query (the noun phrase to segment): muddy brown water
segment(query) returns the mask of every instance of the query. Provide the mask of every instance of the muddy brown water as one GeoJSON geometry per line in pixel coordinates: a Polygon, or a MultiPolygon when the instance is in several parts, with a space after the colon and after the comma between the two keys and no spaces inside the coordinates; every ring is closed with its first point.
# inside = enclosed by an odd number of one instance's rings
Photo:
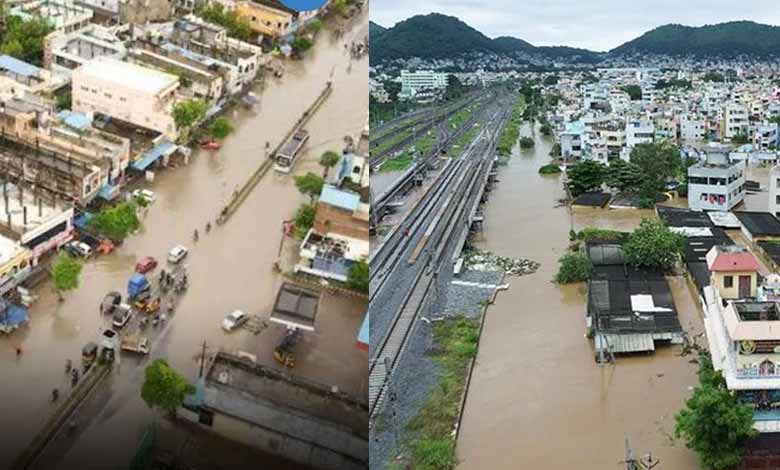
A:
{"type": "MultiPolygon", "coordinates": [[[[550,281],[557,270],[557,259],[566,251],[570,226],[577,230],[587,226],[632,230],[644,217],[653,217],[653,211],[625,209],[575,209],[572,217],[565,207],[555,208],[556,200],[564,196],[560,176],[538,176],[538,167],[549,162],[550,141],[538,133],[534,150],[516,151],[508,166],[499,171],[500,182],[485,209],[486,221],[481,247],[501,255],[529,258],[542,263],[537,274],[509,279],[510,289],[499,293],[495,304],[488,308],[457,447],[460,469],[504,469],[527,468],[600,470],[618,467],[624,455],[624,437],[628,437],[638,456],[650,451],[666,470],[690,470],[698,468],[698,457],[681,442],[672,441],[675,415],[697,382],[695,365],[678,356],[680,347],[661,347],[652,355],[619,358],[614,366],[597,366],[590,341],[585,338],[586,289],[582,284],[559,287],[550,281]]],[[[670,282],[683,327],[692,335],[703,332],[700,315],[685,279],[675,276],[670,282]]],[[[530,136],[527,123],[522,132],[530,136]]]]}
{"type": "MultiPolygon", "coordinates": [[[[186,377],[195,377],[201,342],[206,340],[211,348],[239,349],[258,354],[258,361],[274,364],[263,341],[271,341],[273,331],[254,336],[245,330],[225,335],[218,326],[222,318],[235,308],[267,316],[281,280],[270,268],[277,257],[282,221],[290,218],[305,198],[298,193],[290,177],[269,172],[227,224],[203,236],[203,225],[214,218],[233,191],[262,162],[266,140],[272,149],[321,91],[330,76],[334,81],[334,92],[307,126],[312,138],[296,164],[295,173],[323,172],[317,162],[323,150],[341,151],[345,134],[358,135],[366,121],[368,104],[367,59],[351,60],[343,43],[363,40],[368,33],[366,14],[354,19],[351,27],[341,38],[325,28],[304,61],[286,63],[283,79],[269,79],[264,88],[255,90],[261,100],[254,114],[240,108],[230,114],[236,121],[236,131],[215,154],[197,151],[189,166],[158,172],[155,183],[146,185],[157,193],[157,200],[149,211],[138,234],[131,236],[118,252],[90,260],[84,267],[80,286],[61,303],[46,284],[35,291],[42,297],[31,307],[31,324],[12,335],[0,337],[0,362],[4,375],[0,391],[0,414],[3,418],[0,468],[4,468],[31,439],[54,408],[49,401],[52,388],[69,389],[63,369],[66,357],[78,362],[82,345],[92,340],[109,319],[100,317],[97,308],[105,292],[124,289],[137,259],[148,254],[162,260],[173,245],[183,243],[192,249],[186,262],[191,284],[171,321],[155,343],[152,357],[164,357],[186,377]],[[194,246],[190,238],[195,227],[201,230],[201,240],[194,246]],[[19,344],[24,352],[17,360],[13,349],[19,344]]],[[[139,398],[145,360],[125,356],[105,388],[81,411],[81,429],[75,439],[58,436],[40,463],[48,468],[90,468],[100,462],[101,468],[125,468],[145,425],[155,417],[139,398]]],[[[323,367],[303,371],[311,378],[358,394],[366,385],[341,373],[345,363],[327,358],[330,353],[354,347],[354,336],[367,306],[325,298],[320,309],[340,311],[333,321],[344,320],[344,333],[306,354],[321,359],[323,367]]],[[[367,363],[364,357],[351,357],[352,366],[367,363]]]]}

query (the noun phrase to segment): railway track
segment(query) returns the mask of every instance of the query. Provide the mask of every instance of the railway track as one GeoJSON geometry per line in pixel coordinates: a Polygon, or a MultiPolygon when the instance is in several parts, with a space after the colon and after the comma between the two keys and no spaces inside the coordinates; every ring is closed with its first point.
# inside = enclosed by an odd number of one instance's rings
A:
{"type": "Polygon", "coordinates": [[[394,234],[397,238],[393,245],[385,245],[385,251],[377,261],[381,266],[381,273],[372,271],[371,299],[375,298],[398,268],[399,276],[410,276],[407,267],[413,268],[413,278],[410,289],[401,297],[401,302],[387,330],[376,346],[372,348],[369,369],[369,393],[370,427],[382,408],[392,374],[407,345],[417,319],[426,310],[439,270],[450,262],[445,252],[454,247],[464,230],[468,230],[468,222],[480,200],[493,163],[492,155],[497,141],[498,132],[506,122],[507,112],[500,107],[492,116],[487,124],[457,161],[440,174],[441,181],[436,190],[415,208],[413,217],[406,222],[410,234],[394,234]]]}

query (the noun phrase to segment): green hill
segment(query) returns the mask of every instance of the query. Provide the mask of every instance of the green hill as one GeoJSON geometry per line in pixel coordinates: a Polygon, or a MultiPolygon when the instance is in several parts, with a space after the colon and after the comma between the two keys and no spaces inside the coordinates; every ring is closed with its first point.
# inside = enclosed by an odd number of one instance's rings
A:
{"type": "Polygon", "coordinates": [[[654,29],[610,51],[610,55],[621,54],[654,54],[675,56],[690,55],[705,57],[729,58],[741,55],[760,57],[777,56],[780,52],[780,27],[761,24],[749,21],[737,21],[696,27],[673,24],[665,25],[654,29]]]}
{"type": "Polygon", "coordinates": [[[382,34],[387,30],[383,27],[371,21],[369,23],[369,35],[370,41],[376,40],[382,34]]]}

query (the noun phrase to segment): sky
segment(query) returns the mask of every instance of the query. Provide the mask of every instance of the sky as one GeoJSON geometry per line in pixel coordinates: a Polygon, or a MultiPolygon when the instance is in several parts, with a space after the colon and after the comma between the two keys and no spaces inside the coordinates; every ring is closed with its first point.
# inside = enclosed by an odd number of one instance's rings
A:
{"type": "Polygon", "coordinates": [[[600,51],[610,50],[662,24],[675,23],[693,26],[739,20],[750,20],[765,24],[780,25],[780,9],[776,0],[550,0],[370,0],[370,19],[386,28],[411,16],[435,12],[457,17],[489,37],[511,36],[523,39],[537,46],[562,45],[600,51]]]}

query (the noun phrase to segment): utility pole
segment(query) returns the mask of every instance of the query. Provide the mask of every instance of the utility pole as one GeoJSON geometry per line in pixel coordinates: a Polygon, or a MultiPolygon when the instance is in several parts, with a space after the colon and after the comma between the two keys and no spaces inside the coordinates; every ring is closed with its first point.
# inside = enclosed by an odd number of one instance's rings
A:
{"type": "Polygon", "coordinates": [[[619,463],[625,464],[625,470],[651,470],[657,466],[661,461],[653,458],[652,453],[648,453],[640,459],[636,459],[633,455],[633,451],[630,446],[627,435],[625,438],[625,459],[619,463]]]}
{"type": "Polygon", "coordinates": [[[206,361],[206,342],[204,339],[202,346],[202,350],[200,367],[199,372],[199,378],[203,378],[205,359],[206,361]]]}

